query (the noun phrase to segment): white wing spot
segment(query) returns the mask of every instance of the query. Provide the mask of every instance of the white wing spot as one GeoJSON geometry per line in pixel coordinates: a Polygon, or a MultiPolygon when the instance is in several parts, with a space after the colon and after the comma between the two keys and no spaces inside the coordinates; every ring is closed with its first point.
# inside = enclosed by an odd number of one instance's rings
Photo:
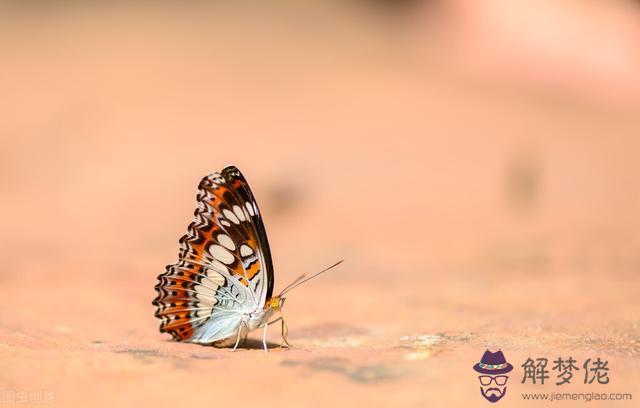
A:
{"type": "Polygon", "coordinates": [[[207,285],[216,288],[223,285],[225,282],[225,278],[218,272],[214,270],[214,268],[221,269],[226,272],[226,267],[218,262],[219,265],[215,265],[217,261],[213,261],[213,268],[206,269],[206,277],[202,279],[203,284],[206,281],[211,283],[207,283],[207,285]]]}
{"type": "Polygon", "coordinates": [[[213,279],[221,285],[224,284],[224,274],[228,274],[228,270],[226,266],[217,260],[213,260],[207,272],[207,276],[212,279],[213,279]],[[208,271],[212,270],[213,272],[208,271]]]}
{"type": "Polygon", "coordinates": [[[229,265],[233,263],[235,258],[234,258],[233,254],[223,247],[219,245],[211,245],[209,251],[214,258],[219,261],[225,264],[229,265]]]}
{"type": "Polygon", "coordinates": [[[239,224],[240,222],[234,213],[227,209],[224,209],[222,212],[225,217],[229,220],[235,224],[239,224]]]}
{"type": "Polygon", "coordinates": [[[236,248],[234,243],[230,237],[228,235],[224,234],[219,234],[217,237],[218,242],[227,249],[233,252],[236,248]]]}
{"type": "Polygon", "coordinates": [[[255,215],[252,205],[250,202],[246,202],[245,205],[250,215],[253,216],[255,215]]]}
{"type": "Polygon", "coordinates": [[[246,221],[245,215],[240,206],[234,205],[233,208],[234,212],[238,219],[242,221],[246,221]]]}
{"type": "Polygon", "coordinates": [[[241,256],[246,257],[251,255],[254,253],[252,249],[248,245],[244,244],[240,247],[240,252],[241,256]]]}
{"type": "Polygon", "coordinates": [[[226,227],[230,227],[231,225],[228,221],[224,220],[220,220],[220,224],[226,227]]]}
{"type": "Polygon", "coordinates": [[[196,292],[196,297],[199,303],[207,305],[213,305],[217,303],[217,300],[215,296],[215,289],[206,285],[200,284],[195,286],[196,292]]]}

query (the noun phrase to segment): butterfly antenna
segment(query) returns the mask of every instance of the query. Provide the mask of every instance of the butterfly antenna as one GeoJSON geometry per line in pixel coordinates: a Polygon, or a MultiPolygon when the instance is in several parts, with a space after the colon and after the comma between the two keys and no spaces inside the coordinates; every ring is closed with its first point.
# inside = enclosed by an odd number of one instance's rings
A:
{"type": "Polygon", "coordinates": [[[290,284],[282,290],[279,296],[282,296],[294,288],[320,275],[321,274],[330,270],[342,263],[345,260],[343,259],[328,267],[323,270],[312,275],[308,277],[306,273],[301,275],[297,278],[290,284]]]}

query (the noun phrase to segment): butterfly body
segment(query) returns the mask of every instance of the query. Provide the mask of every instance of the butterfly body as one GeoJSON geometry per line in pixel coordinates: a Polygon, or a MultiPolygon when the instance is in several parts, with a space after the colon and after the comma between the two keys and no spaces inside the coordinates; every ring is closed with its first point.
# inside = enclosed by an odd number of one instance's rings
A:
{"type": "Polygon", "coordinates": [[[230,347],[237,343],[243,343],[246,339],[249,333],[267,324],[268,320],[271,316],[273,311],[270,309],[264,309],[259,311],[244,314],[238,319],[231,319],[226,331],[228,335],[224,334],[217,336],[224,338],[216,340],[216,337],[207,336],[208,330],[207,326],[215,327],[216,323],[212,322],[203,326],[202,335],[194,337],[188,340],[190,342],[204,344],[210,344],[219,347],[230,347]]]}

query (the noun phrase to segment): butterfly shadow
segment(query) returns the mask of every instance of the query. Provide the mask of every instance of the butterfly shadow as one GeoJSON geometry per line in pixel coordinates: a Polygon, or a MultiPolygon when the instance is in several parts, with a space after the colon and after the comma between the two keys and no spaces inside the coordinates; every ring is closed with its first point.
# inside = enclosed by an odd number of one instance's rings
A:
{"type": "MultiPolygon", "coordinates": [[[[244,342],[240,344],[238,348],[250,350],[263,350],[264,348],[263,343],[261,339],[255,339],[247,338],[244,342]]],[[[280,345],[281,344],[267,341],[267,349],[269,350],[276,349],[280,349],[280,345]]]]}

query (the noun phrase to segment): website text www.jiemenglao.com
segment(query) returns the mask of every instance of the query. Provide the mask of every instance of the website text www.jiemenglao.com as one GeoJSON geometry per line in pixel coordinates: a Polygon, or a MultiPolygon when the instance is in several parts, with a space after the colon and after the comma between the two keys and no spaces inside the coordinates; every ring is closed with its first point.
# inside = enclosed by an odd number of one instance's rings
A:
{"type": "Polygon", "coordinates": [[[572,393],[566,392],[551,392],[547,393],[522,393],[521,395],[524,400],[537,400],[553,402],[554,401],[584,401],[588,402],[593,401],[601,401],[605,400],[610,401],[619,401],[632,400],[633,397],[631,393],[609,393],[587,392],[577,392],[572,393]]]}

